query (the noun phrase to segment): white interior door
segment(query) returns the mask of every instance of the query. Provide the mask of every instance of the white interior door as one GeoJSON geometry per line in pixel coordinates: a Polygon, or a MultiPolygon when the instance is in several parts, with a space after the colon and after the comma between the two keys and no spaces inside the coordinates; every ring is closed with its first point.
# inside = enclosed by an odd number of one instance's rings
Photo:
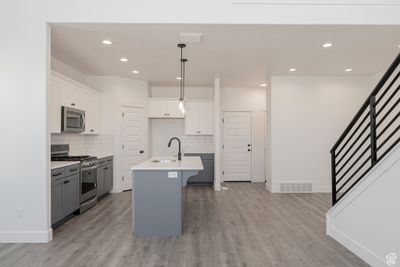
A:
{"type": "Polygon", "coordinates": [[[145,160],[147,151],[144,151],[145,145],[144,130],[145,126],[144,119],[143,108],[123,107],[123,114],[121,131],[122,135],[122,157],[123,179],[123,190],[128,190],[132,189],[132,173],[131,168],[135,165],[145,160]]]}
{"type": "Polygon", "coordinates": [[[251,112],[224,112],[223,119],[224,119],[223,126],[223,165],[224,181],[251,181],[251,151],[252,147],[251,140],[251,112]]]}

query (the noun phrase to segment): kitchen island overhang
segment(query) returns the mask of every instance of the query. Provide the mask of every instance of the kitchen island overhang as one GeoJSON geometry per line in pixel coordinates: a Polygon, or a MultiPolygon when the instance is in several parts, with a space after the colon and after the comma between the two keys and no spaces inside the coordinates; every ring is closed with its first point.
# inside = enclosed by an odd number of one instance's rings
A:
{"type": "Polygon", "coordinates": [[[174,157],[155,157],[141,163],[132,168],[133,182],[132,198],[133,202],[133,224],[134,234],[138,236],[176,236],[182,234],[183,221],[186,204],[186,187],[188,179],[204,169],[200,157],[182,157],[181,162],[174,157]]]}

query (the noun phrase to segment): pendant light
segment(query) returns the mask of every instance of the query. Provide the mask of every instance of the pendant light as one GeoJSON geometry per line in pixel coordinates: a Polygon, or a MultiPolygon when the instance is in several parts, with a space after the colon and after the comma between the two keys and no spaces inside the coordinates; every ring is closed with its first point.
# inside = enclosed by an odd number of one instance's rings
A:
{"type": "Polygon", "coordinates": [[[179,108],[180,110],[184,115],[185,111],[184,99],[185,87],[185,70],[187,59],[184,59],[183,56],[183,48],[187,47],[186,46],[185,44],[181,43],[177,45],[180,49],[180,68],[181,66],[180,73],[180,89],[179,108]]]}

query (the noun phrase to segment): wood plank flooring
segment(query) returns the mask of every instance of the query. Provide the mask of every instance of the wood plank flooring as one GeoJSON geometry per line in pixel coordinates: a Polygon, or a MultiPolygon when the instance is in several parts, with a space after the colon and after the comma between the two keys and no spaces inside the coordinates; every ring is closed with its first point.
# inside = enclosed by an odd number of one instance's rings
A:
{"type": "Polygon", "coordinates": [[[271,194],[266,191],[263,184],[247,183],[227,183],[228,191],[214,192],[210,187],[192,187],[188,189],[188,203],[185,217],[184,234],[180,237],[152,238],[134,237],[132,233],[131,204],[131,192],[110,195],[101,201],[97,206],[81,216],[76,216],[54,231],[54,239],[47,244],[0,244],[0,266],[138,266],[293,266],[297,267],[304,266],[369,266],[338,243],[325,235],[325,214],[330,206],[330,194],[271,194]]]}

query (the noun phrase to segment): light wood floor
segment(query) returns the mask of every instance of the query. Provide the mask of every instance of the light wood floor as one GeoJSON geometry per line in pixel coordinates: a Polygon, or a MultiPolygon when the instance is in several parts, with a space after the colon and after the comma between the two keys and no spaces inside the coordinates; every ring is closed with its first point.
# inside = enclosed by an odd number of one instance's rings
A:
{"type": "Polygon", "coordinates": [[[367,266],[364,262],[325,234],[325,214],[330,206],[330,194],[271,194],[265,191],[263,184],[239,183],[227,183],[229,191],[215,192],[209,187],[188,188],[188,208],[182,237],[156,238],[137,238],[132,235],[131,202],[131,193],[113,194],[104,199],[93,209],[81,216],[76,216],[54,231],[54,240],[46,244],[0,244],[0,266],[138,266],[299,266],[367,266]]]}

